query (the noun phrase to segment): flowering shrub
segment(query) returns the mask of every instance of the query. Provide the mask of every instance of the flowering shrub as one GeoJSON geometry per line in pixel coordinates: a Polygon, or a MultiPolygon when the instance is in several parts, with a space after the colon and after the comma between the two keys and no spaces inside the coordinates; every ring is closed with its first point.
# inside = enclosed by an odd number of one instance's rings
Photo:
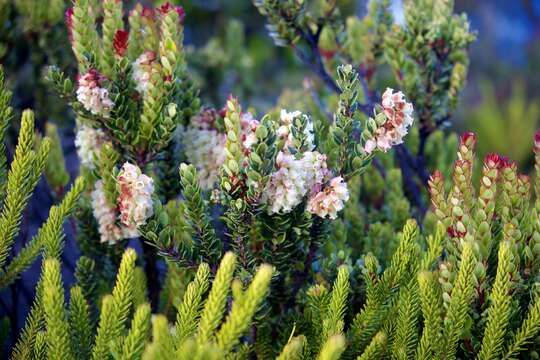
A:
{"type": "MultiPolygon", "coordinates": [[[[474,38],[465,16],[454,15],[451,1],[425,0],[405,3],[405,26],[394,25],[388,0],[371,0],[366,18],[341,18],[342,6],[333,1],[254,0],[277,46],[290,47],[318,79],[305,80],[302,101],[280,104],[262,115],[231,94],[221,109],[202,106],[183,44],[185,9],[166,3],[156,8],[137,5],[126,13],[120,0],[76,0],[65,13],[66,31],[79,71],[73,80],[56,67],[50,68],[47,79],[76,115],[76,147],[81,175],[32,241],[7,263],[26,203],[43,170],[51,188],[61,182],[50,171],[63,158],[56,149],[53,163],[45,161],[52,140],[60,148],[58,136],[44,139],[35,147],[32,113],[24,112],[19,140],[9,173],[3,147],[0,162],[0,189],[6,193],[0,217],[0,285],[7,286],[42,253],[41,275],[36,286],[36,296],[20,336],[13,336],[11,355],[14,359],[220,359],[224,358],[331,359],[399,359],[510,358],[538,356],[534,345],[540,330],[539,180],[535,180],[536,199],[530,200],[531,181],[509,159],[493,154],[485,158],[479,187],[473,184],[476,135],[446,136],[440,129],[454,111],[468,66],[467,47],[474,38]],[[62,220],[74,211],[73,226],[81,253],[67,305],[61,272],[63,244],[62,220]],[[446,149],[453,143],[458,146],[457,159],[446,149]],[[380,82],[385,68],[393,79],[380,82]],[[451,183],[444,181],[452,162],[451,183]],[[429,176],[432,163],[441,169],[429,176]],[[389,83],[397,84],[401,90],[388,88],[389,83]]],[[[8,91],[0,90],[0,136],[5,132],[11,115],[8,91]]],[[[540,171],[540,134],[535,138],[535,170],[540,171]]]]}

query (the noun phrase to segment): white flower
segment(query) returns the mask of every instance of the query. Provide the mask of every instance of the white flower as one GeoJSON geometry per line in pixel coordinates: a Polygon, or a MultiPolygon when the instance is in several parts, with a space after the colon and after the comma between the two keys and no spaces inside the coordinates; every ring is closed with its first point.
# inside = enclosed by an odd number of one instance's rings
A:
{"type": "Polygon", "coordinates": [[[111,109],[114,105],[113,101],[109,98],[109,94],[107,89],[101,87],[104,77],[95,70],[92,69],[78,79],[77,99],[84,107],[87,110],[93,114],[108,117],[111,109]]]}
{"type": "Polygon", "coordinates": [[[256,134],[257,127],[259,126],[259,121],[253,118],[252,114],[248,112],[241,114],[240,120],[242,131],[242,144],[245,151],[249,152],[252,146],[256,144],[258,141],[256,134]]]}
{"type": "Polygon", "coordinates": [[[342,210],[345,202],[349,199],[349,193],[346,184],[341,176],[333,178],[330,182],[327,187],[315,194],[308,200],[307,211],[313,214],[315,214],[322,218],[326,218],[327,216],[331,219],[336,219],[338,212],[342,210]]]}
{"type": "Polygon", "coordinates": [[[219,175],[220,167],[224,162],[226,157],[225,150],[226,136],[214,130],[199,129],[188,126],[183,135],[184,152],[188,161],[196,167],[200,186],[204,189],[211,189],[214,185],[219,175]]]}
{"type": "Polygon", "coordinates": [[[327,168],[326,160],[327,156],[316,151],[312,152],[307,152],[303,153],[303,157],[301,158],[304,168],[306,179],[307,190],[310,192],[317,190],[324,182],[325,178],[329,175],[329,171],[327,168]]]}
{"type": "Polygon", "coordinates": [[[151,51],[144,51],[132,64],[132,79],[136,85],[136,89],[139,93],[144,95],[148,90],[151,78],[152,68],[152,64],[156,58],[156,54],[151,51]]]}
{"type": "Polygon", "coordinates": [[[306,115],[301,113],[300,111],[288,112],[284,109],[282,109],[280,115],[281,126],[277,130],[277,136],[283,138],[287,138],[285,145],[285,150],[289,147],[293,147],[294,142],[294,138],[291,130],[294,120],[300,116],[305,117],[306,121],[306,125],[304,129],[304,135],[306,136],[307,148],[309,150],[314,150],[314,141],[313,124],[310,119],[306,115]]]}
{"type": "Polygon", "coordinates": [[[293,155],[283,152],[279,152],[276,159],[277,171],[271,174],[267,190],[264,195],[268,205],[268,210],[269,214],[278,213],[288,213],[296,206],[300,204],[307,190],[305,171],[305,164],[300,160],[295,159],[293,155]]]}
{"type": "Polygon", "coordinates": [[[100,180],[95,183],[95,188],[91,194],[91,200],[94,216],[98,223],[98,228],[100,235],[100,241],[103,243],[113,244],[125,238],[130,238],[138,235],[136,227],[126,227],[120,224],[117,224],[117,217],[118,213],[116,209],[110,206],[106,199],[103,187],[103,182],[100,180]]]}
{"type": "Polygon", "coordinates": [[[95,169],[95,161],[99,159],[101,147],[108,141],[108,139],[104,132],[100,129],[95,129],[85,125],[83,125],[78,128],[75,139],[75,144],[79,158],[80,158],[81,164],[89,169],[95,169]]]}
{"type": "Polygon", "coordinates": [[[413,124],[413,107],[411,103],[406,102],[404,95],[401,91],[393,93],[393,89],[387,88],[382,97],[382,106],[386,121],[376,129],[375,133],[373,138],[367,140],[364,146],[364,150],[368,153],[370,153],[377,148],[385,152],[389,150],[393,146],[403,143],[403,139],[408,132],[408,128],[413,124]]]}
{"type": "Polygon", "coordinates": [[[327,173],[326,156],[316,152],[308,152],[304,153],[302,158],[297,159],[292,155],[286,152],[280,151],[277,156],[276,163],[278,170],[271,174],[268,186],[263,196],[263,200],[267,202],[269,214],[278,213],[287,213],[293,210],[293,208],[300,204],[307,193],[320,187],[327,173]]]}
{"type": "Polygon", "coordinates": [[[118,175],[117,180],[119,187],[118,205],[120,213],[120,222],[127,227],[140,226],[146,224],[146,220],[153,214],[153,210],[152,195],[154,191],[153,179],[141,173],[141,170],[135,165],[126,162],[118,175]]]}

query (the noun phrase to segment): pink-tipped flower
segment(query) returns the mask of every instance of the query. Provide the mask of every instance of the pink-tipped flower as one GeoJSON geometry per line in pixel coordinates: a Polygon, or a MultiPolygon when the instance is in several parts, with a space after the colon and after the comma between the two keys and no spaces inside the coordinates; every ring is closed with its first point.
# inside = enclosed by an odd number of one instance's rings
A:
{"type": "Polygon", "coordinates": [[[96,70],[91,68],[89,71],[78,79],[77,100],[82,104],[85,109],[93,114],[108,117],[111,109],[114,105],[113,101],[110,99],[108,90],[102,87],[105,77],[96,70]]]}
{"type": "Polygon", "coordinates": [[[146,94],[150,84],[152,71],[152,65],[156,60],[156,54],[152,51],[147,50],[140,55],[132,64],[132,79],[136,86],[136,90],[142,95],[146,94]]]}
{"type": "Polygon", "coordinates": [[[95,187],[91,194],[91,200],[94,216],[98,224],[98,230],[100,234],[100,241],[103,243],[114,244],[120,240],[138,236],[137,228],[134,226],[127,227],[117,223],[118,212],[116,208],[108,203],[105,194],[103,180],[96,181],[95,187]]]}
{"type": "Polygon", "coordinates": [[[240,120],[242,131],[242,144],[244,148],[244,152],[248,155],[251,150],[251,147],[257,143],[258,139],[256,135],[256,131],[259,125],[259,121],[253,117],[253,115],[249,112],[241,113],[240,120]]]}
{"type": "Polygon", "coordinates": [[[517,165],[514,161],[510,160],[507,156],[500,156],[499,167],[499,169],[517,169],[517,165]]]}
{"type": "Polygon", "coordinates": [[[413,105],[405,100],[404,94],[400,91],[394,93],[392,88],[387,88],[382,97],[382,110],[387,120],[377,128],[372,138],[366,140],[364,149],[367,153],[371,153],[376,149],[386,152],[393,146],[403,143],[403,139],[413,122],[413,105]]]}
{"type": "Polygon", "coordinates": [[[333,178],[325,188],[317,193],[308,200],[307,211],[322,218],[336,219],[338,212],[344,208],[344,204],[349,198],[349,193],[346,184],[341,176],[333,178]]]}
{"type": "Polygon", "coordinates": [[[117,182],[119,187],[118,206],[120,213],[120,222],[127,227],[140,226],[145,224],[147,219],[153,214],[153,206],[151,197],[154,191],[153,179],[141,173],[141,170],[135,165],[126,162],[123,166],[117,178],[117,182]]]}
{"type": "Polygon", "coordinates": [[[174,10],[175,7],[169,2],[165,2],[159,9],[160,13],[162,14],[166,14],[173,10],[174,10]]]}
{"type": "Polygon", "coordinates": [[[69,41],[72,42],[73,40],[73,36],[72,32],[73,22],[72,18],[73,14],[73,7],[69,7],[66,11],[65,14],[65,21],[67,28],[69,41]]]}
{"type": "Polygon", "coordinates": [[[185,10],[180,6],[174,6],[169,2],[168,2],[164,4],[159,8],[159,12],[163,15],[167,14],[173,10],[177,13],[179,18],[179,22],[182,23],[185,17],[185,10]]]}
{"type": "Polygon", "coordinates": [[[122,57],[124,56],[127,49],[128,44],[129,34],[127,31],[121,30],[117,30],[115,34],[113,44],[115,51],[118,56],[122,57]]]}
{"type": "Polygon", "coordinates": [[[475,133],[471,132],[466,132],[462,134],[460,138],[460,145],[464,145],[468,147],[468,148],[473,147],[475,146],[477,138],[476,137],[475,133]]]}
{"type": "Polygon", "coordinates": [[[484,165],[489,168],[497,168],[500,166],[501,158],[498,154],[494,153],[489,153],[491,154],[487,154],[484,159],[484,165]]]}
{"type": "Polygon", "coordinates": [[[225,107],[225,115],[226,115],[228,111],[233,111],[231,110],[235,109],[239,112],[241,112],[241,108],[239,102],[238,97],[234,96],[231,94],[229,94],[225,107]]]}

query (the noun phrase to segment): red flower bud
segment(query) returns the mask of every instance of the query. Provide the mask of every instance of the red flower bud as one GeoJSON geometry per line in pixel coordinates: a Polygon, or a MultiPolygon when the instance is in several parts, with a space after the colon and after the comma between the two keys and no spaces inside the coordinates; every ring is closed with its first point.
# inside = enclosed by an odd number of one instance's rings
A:
{"type": "Polygon", "coordinates": [[[65,15],[65,22],[67,27],[68,33],[68,37],[71,43],[73,41],[72,30],[72,25],[73,7],[70,7],[66,10],[65,15]]]}
{"type": "Polygon", "coordinates": [[[472,132],[466,132],[462,134],[460,138],[460,144],[468,147],[473,146],[476,144],[476,135],[472,132]]]}
{"type": "Polygon", "coordinates": [[[226,107],[224,107],[220,109],[218,113],[218,115],[222,118],[224,118],[226,115],[226,107]]]}
{"type": "Polygon", "coordinates": [[[115,51],[118,56],[123,57],[127,49],[129,34],[127,31],[121,30],[117,30],[115,34],[113,44],[115,51]]]}
{"type": "Polygon", "coordinates": [[[499,166],[501,159],[499,155],[495,153],[489,153],[491,154],[487,154],[484,159],[484,165],[490,168],[494,168],[499,167],[499,166]]]}
{"type": "Polygon", "coordinates": [[[159,9],[160,13],[162,14],[166,14],[174,8],[172,4],[170,2],[166,2],[166,3],[162,5],[159,9]]]}

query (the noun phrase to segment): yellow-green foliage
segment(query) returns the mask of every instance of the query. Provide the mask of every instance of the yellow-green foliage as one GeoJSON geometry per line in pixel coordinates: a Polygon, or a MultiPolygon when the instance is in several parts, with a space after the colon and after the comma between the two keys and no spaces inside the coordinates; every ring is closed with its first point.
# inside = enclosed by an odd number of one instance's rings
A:
{"type": "Polygon", "coordinates": [[[3,145],[0,145],[0,189],[6,196],[2,196],[0,218],[0,288],[6,287],[18,278],[36,259],[44,245],[47,252],[52,253],[60,251],[63,237],[62,226],[63,220],[71,214],[84,187],[84,182],[82,178],[76,180],[72,188],[65,196],[60,204],[51,208],[48,219],[35,236],[8,262],[8,256],[19,233],[21,220],[25,209],[46,165],[51,144],[49,138],[45,137],[36,148],[35,140],[33,111],[27,110],[23,112],[18,140],[13,160],[8,171],[6,162],[5,149],[3,143],[3,136],[11,119],[12,110],[9,106],[10,96],[9,92],[3,88],[3,73],[0,68],[0,141],[3,145]]]}

